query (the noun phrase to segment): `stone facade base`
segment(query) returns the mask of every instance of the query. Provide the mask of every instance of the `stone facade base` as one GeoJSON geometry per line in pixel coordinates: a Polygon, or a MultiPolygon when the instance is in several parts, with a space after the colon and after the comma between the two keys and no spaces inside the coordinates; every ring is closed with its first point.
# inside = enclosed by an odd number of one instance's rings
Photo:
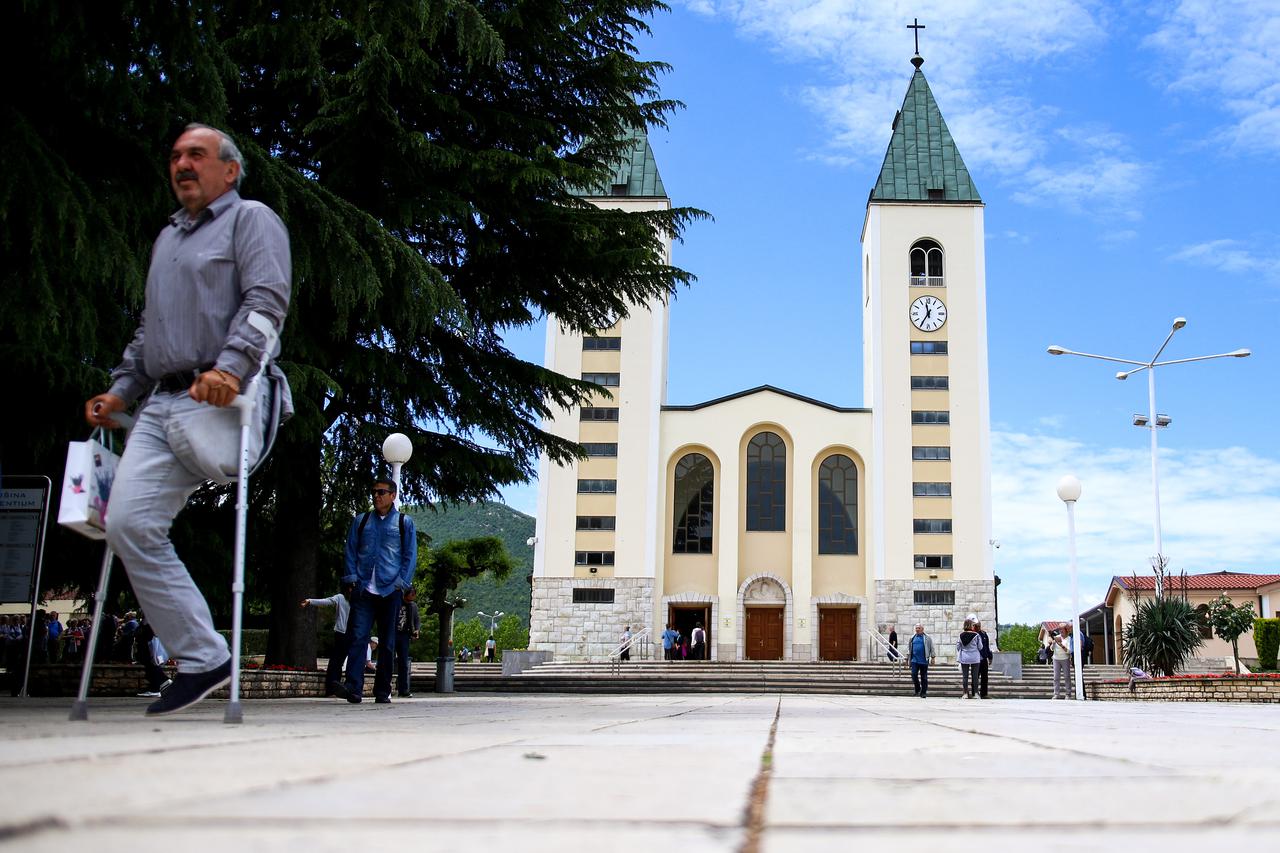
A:
{"type": "Polygon", "coordinates": [[[977,580],[924,581],[916,580],[876,580],[876,628],[886,635],[890,624],[896,626],[900,648],[905,648],[916,624],[922,624],[926,633],[933,639],[938,660],[954,660],[957,655],[955,646],[967,615],[974,612],[989,634],[995,635],[995,597],[993,580],[977,580]],[[926,594],[954,592],[954,604],[916,603],[916,591],[926,594]]]}
{"type": "MultiPolygon", "coordinates": [[[[240,693],[242,699],[268,699],[324,696],[326,673],[318,671],[301,671],[246,669],[241,672],[240,693]]],[[[90,687],[90,697],[133,696],[146,689],[145,671],[141,665],[99,664],[94,667],[90,687]]],[[[78,692],[81,667],[77,665],[32,666],[29,684],[29,695],[49,697],[74,697],[78,692]]],[[[365,696],[373,696],[373,673],[366,673],[365,696]]],[[[210,695],[214,698],[227,699],[230,690],[223,688],[210,695]]],[[[177,670],[169,666],[166,671],[171,678],[177,670]]]]}
{"type": "Polygon", "coordinates": [[[1280,677],[1262,678],[1209,677],[1205,678],[1177,677],[1166,679],[1142,680],[1135,682],[1133,691],[1125,682],[1089,682],[1086,686],[1087,698],[1103,701],[1233,702],[1254,703],[1280,703],[1280,677]]]}
{"type": "Polygon", "coordinates": [[[629,625],[634,635],[642,629],[650,629],[649,642],[632,650],[632,658],[661,656],[660,652],[653,652],[655,645],[660,649],[660,639],[652,635],[654,581],[650,578],[615,578],[591,579],[534,577],[532,584],[532,599],[529,649],[552,652],[557,660],[604,660],[618,646],[624,629],[629,625]],[[573,589],[612,589],[615,597],[612,603],[573,603],[573,589]]]}

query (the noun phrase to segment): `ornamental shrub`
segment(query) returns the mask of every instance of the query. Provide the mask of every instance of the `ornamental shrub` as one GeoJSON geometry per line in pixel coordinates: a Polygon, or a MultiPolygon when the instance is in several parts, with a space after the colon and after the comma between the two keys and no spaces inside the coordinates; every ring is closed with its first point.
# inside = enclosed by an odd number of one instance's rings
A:
{"type": "Polygon", "coordinates": [[[1023,665],[1031,665],[1037,662],[1036,655],[1040,647],[1038,636],[1038,628],[1033,626],[1020,624],[1012,624],[1000,629],[997,641],[998,650],[1006,652],[1019,652],[1022,656],[1023,665]]]}
{"type": "Polygon", "coordinates": [[[1259,618],[1254,620],[1254,639],[1259,657],[1259,665],[1261,669],[1273,671],[1277,669],[1277,657],[1280,650],[1280,618],[1259,618]]]}
{"type": "Polygon", "coordinates": [[[1199,618],[1195,610],[1185,599],[1173,595],[1141,601],[1137,604],[1136,613],[1124,630],[1124,658],[1126,666],[1140,668],[1150,673],[1172,676],[1203,643],[1199,628],[1199,618]]]}

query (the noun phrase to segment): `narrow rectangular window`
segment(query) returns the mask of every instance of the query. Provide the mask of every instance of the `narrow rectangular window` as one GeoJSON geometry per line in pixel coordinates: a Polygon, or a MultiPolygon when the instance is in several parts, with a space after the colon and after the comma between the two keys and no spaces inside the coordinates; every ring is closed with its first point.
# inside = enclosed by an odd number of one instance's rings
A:
{"type": "Polygon", "coordinates": [[[583,349],[587,351],[615,351],[620,350],[621,338],[615,337],[588,336],[583,339],[583,349]]]}
{"type": "Polygon", "coordinates": [[[949,424],[949,411],[921,410],[913,410],[911,414],[911,423],[914,425],[942,425],[949,424]]]}
{"type": "Polygon", "coordinates": [[[577,604],[584,603],[595,603],[612,604],[615,600],[615,590],[610,588],[573,588],[573,603],[577,604]]]}
{"type": "Polygon", "coordinates": [[[910,352],[914,355],[943,355],[948,354],[948,341],[910,341],[910,352]]]}
{"type": "Polygon", "coordinates": [[[917,590],[912,593],[914,606],[955,606],[955,590],[917,590]]]}
{"type": "Polygon", "coordinates": [[[617,479],[578,479],[578,493],[586,494],[591,493],[600,493],[611,494],[616,493],[617,483],[617,479]]]}
{"type": "Polygon", "coordinates": [[[619,411],[618,407],[583,407],[580,411],[580,419],[583,421],[610,421],[615,422],[619,420],[619,411]]]}
{"type": "Polygon", "coordinates": [[[912,375],[911,380],[911,390],[945,390],[949,389],[949,376],[930,375],[920,376],[912,375]]]}
{"type": "Polygon", "coordinates": [[[913,446],[912,451],[912,456],[913,460],[950,460],[950,446],[913,446]]]}
{"type": "Polygon", "coordinates": [[[914,566],[916,570],[950,570],[953,568],[952,555],[947,554],[939,555],[928,555],[916,554],[914,557],[914,566]]]}
{"type": "Polygon", "coordinates": [[[951,497],[951,482],[913,482],[913,496],[918,497],[927,497],[931,496],[944,497],[951,497]]]}
{"type": "Polygon", "coordinates": [[[616,516],[576,516],[576,530],[605,530],[610,531],[615,530],[616,526],[616,516]]]}
{"type": "Polygon", "coordinates": [[[914,519],[914,533],[921,534],[941,534],[952,533],[952,519],[914,519]]]}
{"type": "Polygon", "coordinates": [[[587,442],[582,445],[584,449],[589,457],[617,457],[618,453],[618,443],[597,443],[587,442]]]}
{"type": "Polygon", "coordinates": [[[606,387],[618,387],[620,384],[620,373],[583,373],[581,377],[583,381],[606,387]]]}
{"type": "Polygon", "coordinates": [[[575,554],[575,565],[580,566],[614,566],[614,551],[577,551],[575,554]]]}

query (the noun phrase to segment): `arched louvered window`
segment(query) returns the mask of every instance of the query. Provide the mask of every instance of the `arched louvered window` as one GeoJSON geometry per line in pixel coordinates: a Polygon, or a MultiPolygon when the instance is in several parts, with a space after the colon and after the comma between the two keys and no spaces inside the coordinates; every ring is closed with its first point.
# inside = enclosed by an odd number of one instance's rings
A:
{"type": "Polygon", "coordinates": [[[785,531],[786,505],[786,448],[782,438],[771,432],[763,432],[751,438],[747,450],[747,461],[746,530],[751,531],[785,531]]]}
{"type": "Polygon", "coordinates": [[[698,554],[711,554],[713,544],[714,500],[713,488],[714,468],[709,458],[700,453],[691,453],[684,456],[677,462],[674,473],[673,504],[675,523],[673,535],[673,553],[698,554]]]}
{"type": "Polygon", "coordinates": [[[835,454],[823,460],[819,469],[818,501],[819,554],[858,554],[858,475],[855,463],[847,455],[835,454]]]}
{"type": "Polygon", "coordinates": [[[935,241],[928,239],[922,239],[914,243],[910,251],[910,286],[945,286],[944,269],[944,255],[941,246],[935,241]]]}

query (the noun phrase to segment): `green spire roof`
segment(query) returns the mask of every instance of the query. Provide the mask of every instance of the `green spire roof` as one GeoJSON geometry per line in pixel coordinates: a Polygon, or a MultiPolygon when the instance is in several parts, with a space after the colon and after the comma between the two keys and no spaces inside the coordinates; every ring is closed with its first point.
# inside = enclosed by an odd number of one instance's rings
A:
{"type": "Polygon", "coordinates": [[[625,138],[629,141],[621,160],[616,164],[609,185],[579,190],[578,194],[585,197],[668,197],[657,169],[656,160],[645,131],[641,129],[633,129],[625,138]]]}
{"type": "Polygon", "coordinates": [[[963,161],[923,74],[917,67],[909,86],[901,109],[895,118],[892,135],[879,177],[871,193],[870,201],[944,201],[981,202],[980,196],[963,161]]]}

